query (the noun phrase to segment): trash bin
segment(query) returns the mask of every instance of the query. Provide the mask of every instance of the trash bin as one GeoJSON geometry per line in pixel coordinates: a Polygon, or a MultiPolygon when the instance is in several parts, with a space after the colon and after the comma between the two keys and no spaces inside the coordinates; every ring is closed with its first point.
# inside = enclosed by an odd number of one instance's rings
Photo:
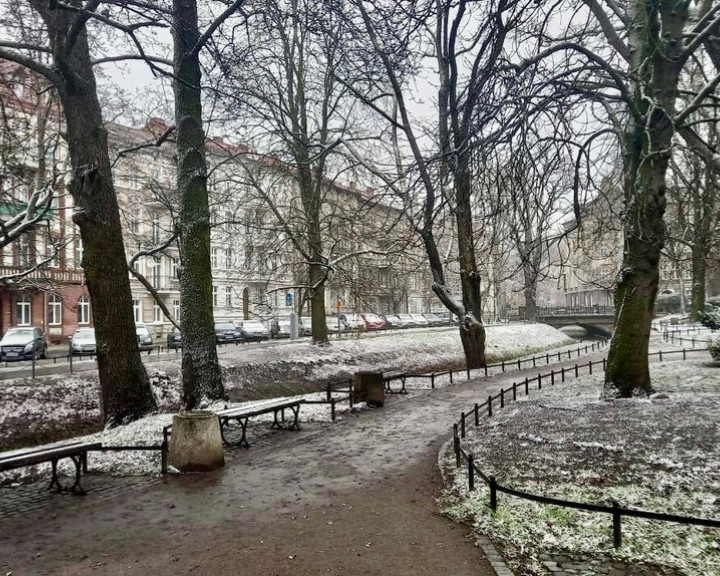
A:
{"type": "Polygon", "coordinates": [[[379,407],[383,406],[385,397],[385,390],[382,372],[372,371],[362,371],[354,374],[353,402],[365,402],[369,405],[379,407]]]}

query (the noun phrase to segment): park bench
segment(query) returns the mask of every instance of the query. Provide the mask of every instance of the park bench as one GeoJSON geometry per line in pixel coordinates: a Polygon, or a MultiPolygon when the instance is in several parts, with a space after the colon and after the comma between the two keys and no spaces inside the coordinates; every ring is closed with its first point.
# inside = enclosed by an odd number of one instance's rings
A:
{"type": "Polygon", "coordinates": [[[293,398],[279,398],[270,401],[258,403],[249,406],[229,408],[216,412],[219,419],[221,434],[224,443],[228,445],[236,445],[249,447],[246,434],[248,420],[253,417],[265,414],[273,413],[274,419],[271,428],[275,429],[300,430],[298,421],[300,406],[305,403],[305,399],[293,398]],[[242,431],[240,440],[236,442],[230,442],[226,435],[226,428],[232,420],[240,424],[242,431]],[[285,419],[285,410],[291,410],[293,415],[292,422],[288,426],[283,426],[285,419]]]}
{"type": "Polygon", "coordinates": [[[406,379],[408,376],[408,374],[404,372],[389,372],[383,374],[383,379],[385,386],[385,392],[391,394],[407,394],[406,385],[406,379]],[[401,386],[400,390],[393,390],[391,384],[394,380],[398,380],[401,382],[401,386]]]}
{"type": "Polygon", "coordinates": [[[52,467],[52,478],[48,488],[59,491],[69,490],[77,494],[84,494],[80,480],[82,472],[87,472],[87,451],[101,449],[102,442],[88,442],[76,441],[63,444],[15,451],[6,455],[0,455],[0,472],[3,472],[23,467],[49,462],[52,467]],[[69,458],[74,463],[76,471],[74,485],[70,488],[65,488],[60,484],[57,471],[57,462],[64,458],[69,458]]]}

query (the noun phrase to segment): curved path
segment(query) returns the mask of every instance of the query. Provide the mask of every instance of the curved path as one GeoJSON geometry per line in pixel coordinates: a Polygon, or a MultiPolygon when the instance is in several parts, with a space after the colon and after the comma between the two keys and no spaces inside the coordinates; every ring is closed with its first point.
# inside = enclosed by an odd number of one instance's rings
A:
{"type": "MultiPolygon", "coordinates": [[[[491,576],[495,574],[475,544],[469,529],[437,515],[434,499],[441,485],[436,455],[460,411],[517,380],[537,373],[538,369],[489,377],[402,398],[391,397],[384,407],[349,415],[336,423],[308,425],[299,433],[282,433],[258,442],[252,449],[231,451],[225,469],[214,474],[153,479],[123,489],[125,478],[111,479],[120,489],[111,495],[90,492],[84,499],[56,494],[31,511],[0,519],[0,573],[24,574],[119,574],[294,575],[416,575],[491,576]]],[[[601,359],[603,351],[583,358],[601,359]]]]}

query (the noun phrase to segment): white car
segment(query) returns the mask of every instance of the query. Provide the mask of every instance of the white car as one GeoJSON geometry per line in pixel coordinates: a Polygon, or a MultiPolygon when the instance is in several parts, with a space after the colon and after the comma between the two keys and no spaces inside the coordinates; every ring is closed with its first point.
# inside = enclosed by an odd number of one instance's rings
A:
{"type": "Polygon", "coordinates": [[[138,343],[138,347],[142,350],[147,350],[151,348],[153,344],[153,340],[151,335],[147,327],[143,324],[136,324],[136,332],[138,343]]]}
{"type": "Polygon", "coordinates": [[[95,332],[94,328],[77,328],[70,340],[70,351],[71,355],[96,355],[97,351],[95,332]]]}
{"type": "Polygon", "coordinates": [[[269,332],[261,322],[257,320],[244,320],[241,324],[241,340],[248,342],[267,340],[270,338],[269,332]]]}

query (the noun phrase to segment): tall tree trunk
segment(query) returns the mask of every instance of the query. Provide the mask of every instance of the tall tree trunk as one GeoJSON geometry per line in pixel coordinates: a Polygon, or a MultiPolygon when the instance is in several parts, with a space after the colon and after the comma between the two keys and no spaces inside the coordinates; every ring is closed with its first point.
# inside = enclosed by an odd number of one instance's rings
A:
{"type": "Polygon", "coordinates": [[[75,203],[73,219],[79,228],[83,244],[82,264],[91,301],[97,344],[97,357],[100,386],[102,418],[106,425],[114,425],[134,420],[154,410],[156,406],[147,375],[138,350],[130,287],[118,205],[113,185],[106,130],[103,123],[89,51],[86,29],[82,26],[72,46],[66,46],[68,31],[77,17],[73,12],[62,10],[50,10],[43,2],[32,2],[48,26],[56,64],[63,80],[57,86],[67,126],[67,140],[73,173],[68,189],[75,203]]]}
{"type": "Polygon", "coordinates": [[[671,119],[675,111],[681,60],[683,27],[687,19],[687,6],[672,2],[659,4],[633,0],[627,3],[628,20],[632,23],[628,31],[633,104],[638,115],[631,115],[626,133],[624,168],[624,249],[622,266],[618,275],[615,297],[615,330],[608,355],[608,362],[605,377],[605,394],[610,397],[616,396],[629,397],[635,394],[648,394],[652,391],[648,361],[649,337],[659,279],[659,260],[665,237],[664,216],[666,204],[666,187],[665,178],[670,155],[673,131],[671,119]]]}
{"type": "Polygon", "coordinates": [[[186,409],[192,409],[208,401],[226,398],[215,341],[212,296],[212,276],[210,260],[210,226],[205,148],[200,89],[201,73],[196,47],[199,37],[196,0],[173,0],[174,73],[176,77],[173,83],[177,132],[177,183],[180,200],[179,229],[179,242],[182,264],[180,279],[180,316],[183,340],[182,357],[183,400],[186,409]]]}
{"type": "Polygon", "coordinates": [[[471,206],[471,188],[470,175],[467,167],[469,159],[467,153],[459,152],[454,169],[454,178],[456,202],[456,219],[458,234],[458,251],[461,270],[460,274],[462,290],[463,305],[465,309],[465,316],[461,319],[460,334],[468,368],[478,368],[486,365],[485,350],[486,333],[482,322],[481,277],[477,268],[475,254],[475,246],[473,234],[473,222],[471,206]]]}
{"type": "Polygon", "coordinates": [[[659,260],[665,232],[663,217],[665,209],[665,174],[668,162],[671,137],[669,119],[659,110],[649,121],[649,131],[644,125],[634,126],[628,137],[626,164],[625,232],[623,262],[618,278],[615,296],[615,330],[609,351],[605,385],[606,395],[628,397],[640,393],[648,394],[652,391],[648,363],[649,337],[659,279],[659,260]]]}

